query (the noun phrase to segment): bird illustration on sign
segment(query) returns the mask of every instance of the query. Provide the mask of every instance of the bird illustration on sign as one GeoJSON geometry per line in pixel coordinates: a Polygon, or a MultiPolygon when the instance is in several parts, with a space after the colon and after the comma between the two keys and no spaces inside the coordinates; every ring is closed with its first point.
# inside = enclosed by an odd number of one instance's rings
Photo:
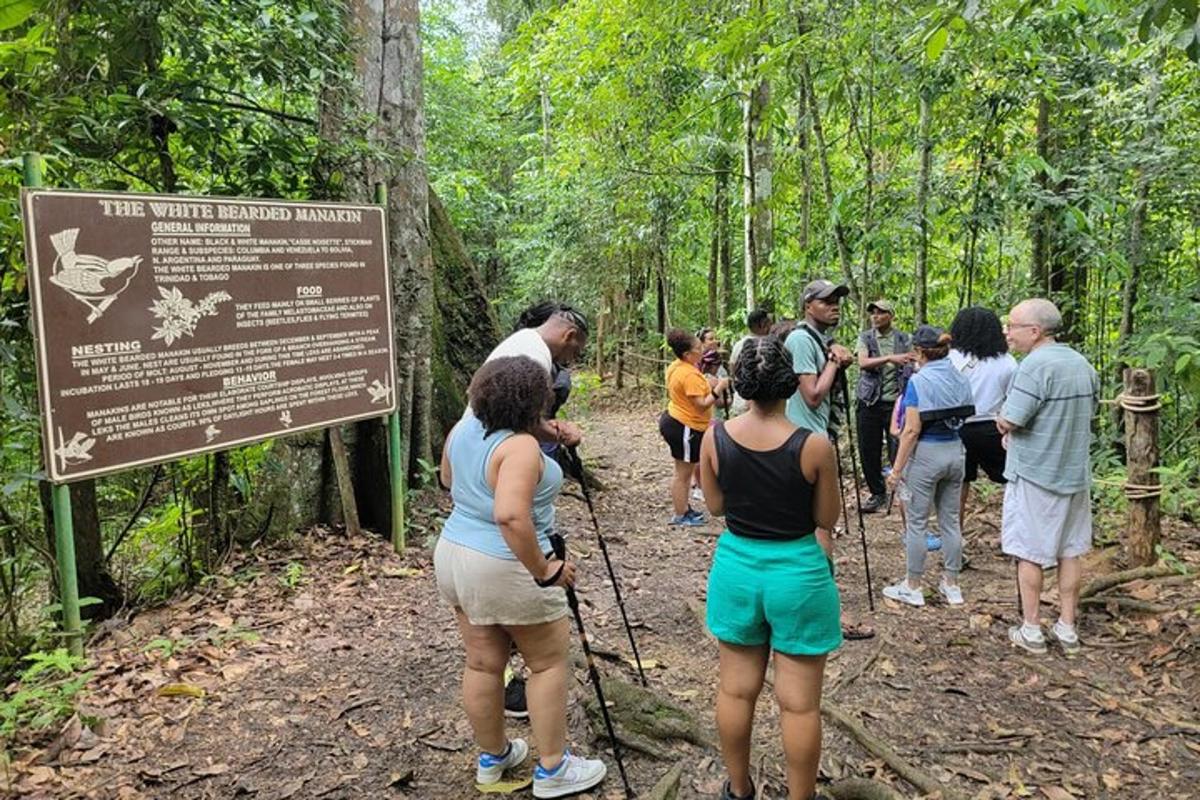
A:
{"type": "Polygon", "coordinates": [[[49,237],[57,254],[49,281],[63,289],[90,309],[87,321],[89,325],[102,316],[104,312],[129,285],[135,275],[142,260],[141,256],[125,256],[112,259],[76,252],[75,248],[80,229],[71,227],[49,237]]]}
{"type": "Polygon", "coordinates": [[[214,425],[210,423],[205,430],[204,433],[206,437],[206,443],[211,443],[216,437],[220,435],[221,430],[214,425]]]}
{"type": "Polygon", "coordinates": [[[91,450],[97,440],[81,432],[76,432],[69,441],[65,439],[62,429],[58,428],[59,445],[53,452],[58,456],[60,464],[60,470],[64,471],[70,466],[74,466],[92,460],[91,450]]]}

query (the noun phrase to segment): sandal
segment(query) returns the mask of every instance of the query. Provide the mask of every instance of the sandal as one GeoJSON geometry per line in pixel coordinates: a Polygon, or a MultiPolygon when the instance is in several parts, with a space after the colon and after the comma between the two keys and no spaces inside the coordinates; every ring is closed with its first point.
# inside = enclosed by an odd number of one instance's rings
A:
{"type": "Polygon", "coordinates": [[[866,640],[874,638],[876,634],[874,628],[863,623],[851,624],[842,623],[842,634],[844,639],[848,641],[855,641],[866,640]]]}

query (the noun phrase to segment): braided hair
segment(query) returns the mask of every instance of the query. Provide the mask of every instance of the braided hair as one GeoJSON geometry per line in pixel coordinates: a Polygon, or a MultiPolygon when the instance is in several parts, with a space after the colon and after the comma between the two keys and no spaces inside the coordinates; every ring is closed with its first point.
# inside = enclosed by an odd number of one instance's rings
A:
{"type": "Polygon", "coordinates": [[[792,368],[792,361],[782,342],[777,337],[768,335],[749,339],[745,344],[737,360],[733,379],[735,391],[744,399],[762,403],[769,403],[790,398],[797,390],[797,380],[792,368]]]}

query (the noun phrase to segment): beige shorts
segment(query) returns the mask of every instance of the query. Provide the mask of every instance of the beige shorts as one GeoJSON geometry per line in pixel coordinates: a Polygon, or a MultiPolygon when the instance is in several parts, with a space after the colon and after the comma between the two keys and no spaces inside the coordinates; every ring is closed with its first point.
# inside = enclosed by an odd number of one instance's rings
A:
{"type": "Polygon", "coordinates": [[[433,557],[439,594],[453,607],[461,608],[472,625],[533,625],[555,621],[567,615],[566,591],[560,587],[540,588],[520,561],[497,558],[440,538],[433,557]]]}
{"type": "Polygon", "coordinates": [[[1090,495],[1087,489],[1071,494],[1059,494],[1043,488],[1029,481],[1018,478],[1006,484],[1003,505],[1003,516],[1001,534],[1002,551],[1006,554],[1047,567],[1055,566],[1060,559],[1080,556],[1092,550],[1092,525],[1090,495]]]}

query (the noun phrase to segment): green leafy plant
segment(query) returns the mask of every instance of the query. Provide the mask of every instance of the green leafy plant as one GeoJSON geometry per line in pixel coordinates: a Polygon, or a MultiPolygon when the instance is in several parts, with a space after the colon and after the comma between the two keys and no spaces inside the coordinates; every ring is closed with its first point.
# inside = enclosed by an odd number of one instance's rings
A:
{"type": "Polygon", "coordinates": [[[278,579],[281,584],[290,591],[294,591],[297,587],[301,585],[304,579],[305,568],[302,563],[294,561],[290,561],[286,566],[283,573],[278,579]]]}
{"type": "Polygon", "coordinates": [[[74,701],[92,675],[82,671],[87,664],[86,658],[71,655],[64,647],[50,651],[35,651],[22,659],[29,663],[18,678],[15,689],[10,691],[0,703],[0,735],[8,739],[22,729],[34,731],[43,730],[74,713],[74,701]]]}

